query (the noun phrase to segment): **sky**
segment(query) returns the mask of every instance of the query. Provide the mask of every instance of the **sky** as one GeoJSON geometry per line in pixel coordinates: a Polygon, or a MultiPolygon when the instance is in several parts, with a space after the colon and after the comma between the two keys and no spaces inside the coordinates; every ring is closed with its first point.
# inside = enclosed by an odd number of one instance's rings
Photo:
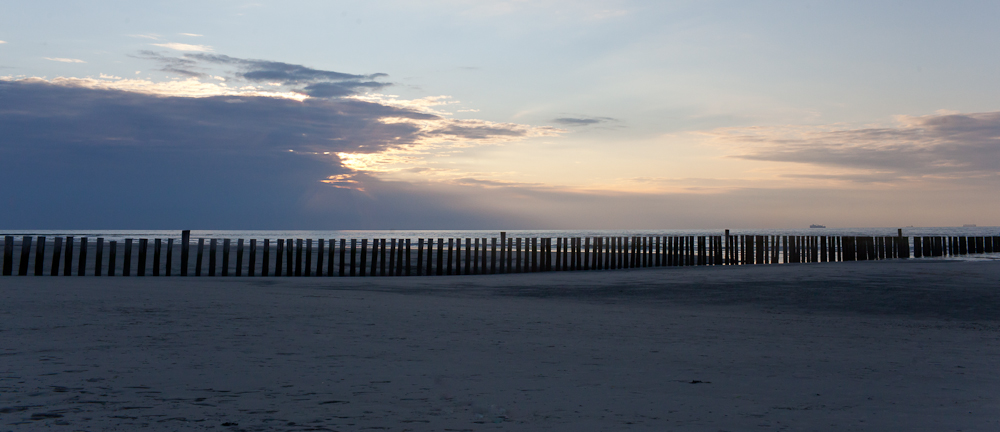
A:
{"type": "Polygon", "coordinates": [[[102,2],[0,2],[0,195],[4,204],[0,226],[10,229],[658,229],[853,227],[1000,225],[1000,85],[1000,28],[994,24],[1000,2],[642,1],[224,1],[102,2]]]}

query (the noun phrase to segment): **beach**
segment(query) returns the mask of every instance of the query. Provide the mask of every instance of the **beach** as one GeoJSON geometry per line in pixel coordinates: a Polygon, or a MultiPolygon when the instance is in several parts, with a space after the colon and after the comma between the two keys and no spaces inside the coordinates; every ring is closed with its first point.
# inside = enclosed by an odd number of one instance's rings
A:
{"type": "Polygon", "coordinates": [[[643,431],[850,430],[963,431],[1000,430],[1000,261],[909,260],[750,266],[644,268],[631,270],[436,277],[296,278],[1,277],[0,292],[0,430],[146,430],[295,431],[299,430],[486,431],[643,431]]]}

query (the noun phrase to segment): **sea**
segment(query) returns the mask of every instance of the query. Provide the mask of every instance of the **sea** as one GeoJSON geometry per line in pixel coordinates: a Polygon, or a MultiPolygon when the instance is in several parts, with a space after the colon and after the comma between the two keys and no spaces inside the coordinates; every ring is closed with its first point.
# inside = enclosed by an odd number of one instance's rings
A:
{"type": "MultiPolygon", "coordinates": [[[[191,239],[345,239],[401,238],[405,239],[434,238],[499,238],[501,231],[506,232],[507,238],[612,237],[651,236],[700,236],[723,235],[726,229],[639,229],[617,230],[497,230],[191,230],[191,239]]],[[[841,236],[897,236],[897,229],[901,228],[904,236],[1000,236],[1000,227],[992,226],[977,227],[879,227],[823,228],[755,229],[730,229],[730,235],[790,235],[841,236]]],[[[27,236],[103,238],[108,241],[130,239],[181,238],[181,230],[11,230],[0,230],[0,235],[20,237],[27,236]]]]}

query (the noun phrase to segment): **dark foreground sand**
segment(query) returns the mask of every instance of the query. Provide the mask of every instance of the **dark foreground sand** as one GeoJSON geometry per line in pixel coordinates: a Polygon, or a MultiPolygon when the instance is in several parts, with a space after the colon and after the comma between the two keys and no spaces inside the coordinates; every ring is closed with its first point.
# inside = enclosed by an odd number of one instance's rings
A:
{"type": "Polygon", "coordinates": [[[255,430],[615,431],[627,430],[728,431],[788,430],[799,431],[1000,431],[1000,262],[957,262],[911,260],[728,268],[668,268],[627,271],[455,277],[312,279],[3,277],[0,286],[0,430],[255,430]]]}

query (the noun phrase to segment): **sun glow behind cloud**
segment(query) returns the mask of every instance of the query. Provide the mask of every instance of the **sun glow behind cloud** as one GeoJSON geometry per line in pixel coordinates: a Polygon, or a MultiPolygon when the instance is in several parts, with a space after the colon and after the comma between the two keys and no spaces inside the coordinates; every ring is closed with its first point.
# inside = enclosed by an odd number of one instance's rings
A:
{"type": "Polygon", "coordinates": [[[169,42],[171,43],[151,44],[159,47],[167,48],[178,51],[193,52],[209,52],[214,51],[212,47],[204,45],[200,45],[179,43],[169,42]]]}
{"type": "Polygon", "coordinates": [[[90,78],[59,77],[48,80],[37,77],[26,78],[0,77],[4,81],[42,82],[65,87],[76,87],[101,90],[115,90],[167,97],[202,97],[225,96],[266,97],[289,99],[300,101],[307,100],[309,96],[290,91],[278,91],[262,90],[253,86],[245,86],[237,88],[228,87],[223,83],[206,83],[194,78],[183,80],[158,82],[141,79],[129,79],[101,74],[100,79],[90,78]]]}

